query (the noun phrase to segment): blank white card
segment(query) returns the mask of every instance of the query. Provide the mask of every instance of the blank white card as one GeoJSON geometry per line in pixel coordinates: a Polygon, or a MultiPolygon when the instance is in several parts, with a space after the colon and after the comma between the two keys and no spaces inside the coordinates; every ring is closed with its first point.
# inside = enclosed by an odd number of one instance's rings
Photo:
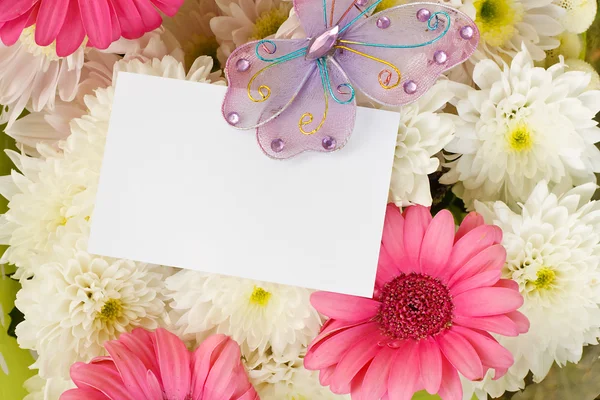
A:
{"type": "Polygon", "coordinates": [[[223,119],[220,110],[226,87],[120,72],[117,85],[89,242],[89,251],[96,254],[304,287],[370,297],[373,290],[399,119],[399,114],[388,111],[358,108],[354,132],[345,148],[331,153],[306,152],[289,160],[273,160],[263,154],[257,143],[254,131],[233,129],[223,119]]]}

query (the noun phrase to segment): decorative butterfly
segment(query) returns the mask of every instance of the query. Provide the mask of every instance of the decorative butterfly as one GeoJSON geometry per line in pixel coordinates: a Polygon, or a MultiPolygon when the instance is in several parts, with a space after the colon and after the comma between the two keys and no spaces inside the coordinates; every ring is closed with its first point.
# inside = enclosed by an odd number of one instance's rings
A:
{"type": "Polygon", "coordinates": [[[414,101],[431,87],[442,72],[466,60],[476,48],[479,38],[477,27],[471,19],[455,9],[437,3],[415,3],[389,8],[371,16],[372,12],[382,0],[294,0],[294,7],[308,38],[304,39],[266,39],[248,43],[236,49],[228,59],[225,70],[229,84],[222,108],[223,116],[230,125],[243,129],[256,129],[258,143],[268,156],[280,159],[287,158],[307,150],[332,151],[344,146],[353,129],[356,109],[355,91],[359,90],[376,102],[389,105],[401,105],[414,101]]]}

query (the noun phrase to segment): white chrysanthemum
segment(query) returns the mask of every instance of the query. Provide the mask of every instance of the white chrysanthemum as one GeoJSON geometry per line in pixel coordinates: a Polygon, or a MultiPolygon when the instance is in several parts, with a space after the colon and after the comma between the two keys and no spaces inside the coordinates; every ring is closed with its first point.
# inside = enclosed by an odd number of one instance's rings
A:
{"type": "Polygon", "coordinates": [[[390,200],[400,207],[416,204],[431,206],[432,200],[428,175],[436,171],[440,164],[439,160],[435,155],[447,144],[452,140],[455,129],[454,123],[455,115],[438,112],[453,96],[452,91],[448,89],[448,81],[439,81],[424,95],[415,102],[402,108],[390,188],[390,200]]]}
{"type": "Polygon", "coordinates": [[[185,62],[186,68],[190,68],[196,58],[202,55],[207,55],[212,57],[215,62],[214,70],[221,69],[221,63],[223,66],[226,60],[222,58],[217,59],[217,50],[219,45],[215,36],[210,27],[210,20],[214,17],[220,15],[220,11],[215,2],[211,0],[186,0],[183,5],[175,16],[164,20],[163,25],[176,38],[185,54],[185,62]]]}
{"type": "Polygon", "coordinates": [[[547,70],[534,66],[529,53],[525,49],[515,57],[510,66],[505,65],[503,69],[489,59],[477,64],[474,73],[474,81],[479,86],[478,90],[458,84],[454,89],[459,99],[457,109],[462,121],[458,122],[455,139],[444,148],[452,154],[447,165],[450,169],[439,182],[446,184],[456,184],[452,190],[464,200],[467,207],[472,207],[474,198],[483,201],[501,200],[513,207],[518,201],[525,201],[537,183],[544,178],[553,186],[559,184],[566,188],[589,182],[595,182],[594,172],[600,172],[600,153],[594,144],[600,140],[600,130],[593,118],[600,109],[600,91],[586,91],[590,80],[590,74],[577,71],[569,71],[563,63],[556,64],[547,70]]]}
{"type": "Polygon", "coordinates": [[[24,397],[23,400],[59,400],[62,393],[75,387],[74,383],[69,379],[65,379],[58,377],[54,377],[47,380],[37,375],[35,375],[24,382],[24,388],[30,393],[24,397]]]}
{"type": "Polygon", "coordinates": [[[331,392],[329,388],[321,385],[319,381],[318,371],[311,371],[304,369],[303,361],[306,351],[306,347],[301,352],[297,357],[289,358],[281,358],[269,351],[261,353],[256,351],[246,356],[244,360],[250,380],[257,391],[261,400],[300,400],[304,399],[325,400],[337,400],[350,399],[350,395],[337,395],[331,392]]]}
{"type": "Polygon", "coordinates": [[[280,0],[215,0],[221,15],[210,19],[210,26],[215,35],[220,46],[218,52],[219,61],[223,62],[236,47],[253,40],[269,38],[276,34],[281,25],[288,19],[293,2],[280,0]]]}
{"type": "Polygon", "coordinates": [[[489,376],[484,382],[483,388],[495,398],[506,390],[513,391],[524,386],[524,378],[531,369],[534,381],[539,382],[545,377],[554,361],[563,367],[567,361],[576,363],[581,359],[583,345],[597,343],[600,332],[600,202],[590,200],[597,187],[593,182],[572,189],[561,196],[549,192],[547,184],[541,181],[517,213],[501,202],[485,204],[476,202],[476,210],[482,214],[486,223],[498,225],[503,231],[503,245],[508,253],[504,276],[517,282],[525,304],[518,310],[528,317],[531,325],[528,333],[515,337],[497,336],[498,341],[513,354],[515,362],[504,378],[494,381],[489,376]]]}
{"type": "Polygon", "coordinates": [[[567,31],[579,34],[585,32],[592,24],[596,15],[597,9],[597,4],[596,0],[554,0],[554,3],[564,9],[565,9],[565,13],[560,19],[563,26],[567,31]]]}
{"type": "Polygon", "coordinates": [[[104,354],[103,342],[118,338],[119,334],[140,327],[155,329],[166,320],[166,312],[162,294],[166,268],[125,260],[116,260],[94,256],[82,251],[73,251],[69,249],[55,249],[61,253],[56,261],[40,266],[33,279],[22,281],[22,289],[18,292],[15,304],[24,314],[25,320],[17,326],[16,331],[20,347],[35,350],[39,355],[32,367],[39,369],[40,376],[47,378],[55,376],[68,378],[70,365],[77,361],[87,361],[104,354]]]}
{"type": "Polygon", "coordinates": [[[262,354],[269,346],[279,357],[298,353],[298,349],[307,345],[318,334],[321,324],[321,318],[311,305],[309,299],[311,291],[307,289],[232,277],[187,270],[183,270],[167,279],[166,285],[170,292],[172,313],[171,319],[176,331],[183,337],[195,336],[198,342],[215,333],[223,333],[229,335],[240,344],[244,356],[257,349],[262,354]]]}
{"type": "Polygon", "coordinates": [[[545,59],[545,51],[558,47],[559,43],[555,36],[565,31],[559,20],[565,11],[551,2],[554,0],[464,0],[462,6],[457,7],[472,18],[479,29],[481,36],[480,46],[473,56],[473,61],[491,57],[499,61],[503,59],[507,61],[514,57],[524,44],[535,61],[545,59]]]}
{"type": "Polygon", "coordinates": [[[17,42],[11,46],[6,46],[0,42],[0,58],[3,62],[0,67],[0,104],[4,104],[4,110],[0,110],[0,123],[5,122],[12,124],[27,106],[34,111],[40,111],[46,107],[53,108],[56,96],[65,101],[70,101],[75,98],[84,61],[84,47],[80,48],[66,58],[57,57],[55,46],[41,47],[34,43],[34,26],[24,30],[17,42]]]}

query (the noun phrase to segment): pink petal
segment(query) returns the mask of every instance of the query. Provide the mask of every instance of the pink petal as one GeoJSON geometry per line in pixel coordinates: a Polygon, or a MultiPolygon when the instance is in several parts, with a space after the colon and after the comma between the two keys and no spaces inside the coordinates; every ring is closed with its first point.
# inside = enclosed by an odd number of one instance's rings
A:
{"type": "Polygon", "coordinates": [[[113,24],[111,21],[111,11],[108,0],[78,0],[81,13],[82,22],[90,42],[95,47],[101,49],[105,49],[112,43],[112,32],[113,24]]]}
{"type": "Polygon", "coordinates": [[[350,390],[351,398],[355,400],[368,400],[368,398],[362,398],[361,390],[364,380],[369,364],[365,365],[356,375],[354,379],[352,380],[350,390]]]}
{"type": "Polygon", "coordinates": [[[363,400],[380,399],[387,390],[387,385],[389,373],[391,366],[394,362],[394,358],[399,352],[384,345],[379,351],[370,364],[363,380],[359,398],[363,400]]]}
{"type": "Polygon", "coordinates": [[[127,390],[131,394],[136,398],[152,398],[150,391],[146,390],[146,374],[147,370],[142,361],[138,358],[122,343],[118,341],[110,341],[105,343],[105,347],[112,359],[119,372],[127,390]]]}
{"type": "Polygon", "coordinates": [[[205,383],[212,365],[213,355],[219,355],[228,339],[226,335],[220,334],[216,335],[212,335],[205,339],[201,344],[194,352],[192,358],[192,374],[191,391],[193,399],[201,399],[203,394],[205,383]]]}
{"type": "Polygon", "coordinates": [[[492,286],[500,279],[501,275],[501,271],[497,270],[492,270],[479,273],[469,278],[460,281],[450,288],[450,295],[455,296],[469,290],[481,287],[488,287],[492,286]]]}
{"type": "Polygon", "coordinates": [[[160,377],[160,371],[154,350],[151,333],[141,328],[136,328],[130,333],[124,333],[119,336],[119,342],[123,343],[143,364],[146,370],[152,371],[161,384],[160,377]]]}
{"type": "Polygon", "coordinates": [[[463,220],[458,229],[455,236],[455,242],[462,238],[465,234],[477,227],[484,224],[484,220],[482,216],[478,213],[473,211],[468,214],[463,220]]]}
{"type": "Polygon", "coordinates": [[[404,213],[405,218],[404,231],[403,233],[405,252],[407,260],[413,267],[416,272],[420,272],[419,261],[419,257],[423,238],[432,218],[428,208],[418,205],[413,206],[409,206],[404,213]]]}
{"type": "Polygon", "coordinates": [[[530,326],[530,322],[526,316],[520,312],[518,311],[514,311],[512,312],[506,313],[506,316],[512,320],[516,325],[519,333],[525,333],[529,331],[530,326]]]}
{"type": "Polygon", "coordinates": [[[383,244],[380,248],[376,278],[376,288],[380,289],[387,283],[392,280],[396,277],[400,275],[399,263],[398,265],[391,257],[388,253],[383,244]]]}
{"type": "Polygon", "coordinates": [[[503,233],[501,228],[495,225],[491,225],[494,229],[494,233],[495,235],[494,240],[494,244],[498,244],[502,243],[503,233]]]}
{"type": "Polygon", "coordinates": [[[398,265],[402,262],[405,256],[403,239],[404,237],[404,218],[397,207],[393,204],[388,204],[387,206],[383,231],[382,240],[382,247],[386,249],[387,253],[395,264],[398,265]]]}
{"type": "Polygon", "coordinates": [[[319,373],[319,381],[322,387],[323,386],[329,386],[331,382],[331,379],[335,371],[335,369],[336,365],[331,365],[320,370],[319,373]]]}
{"type": "Polygon", "coordinates": [[[454,223],[454,219],[451,213],[446,210],[439,211],[429,225],[425,233],[421,247],[420,256],[420,266],[422,272],[431,276],[437,277],[440,271],[445,267],[453,248],[455,227],[454,223]]]}
{"type": "Polygon", "coordinates": [[[118,18],[121,29],[121,35],[127,39],[136,39],[142,36],[145,32],[144,24],[136,6],[132,0],[120,0],[112,2],[115,11],[118,18]]]}
{"type": "Polygon", "coordinates": [[[395,358],[390,370],[390,374],[388,378],[388,395],[390,399],[397,400],[410,400],[420,384],[419,378],[420,372],[418,353],[418,346],[416,342],[412,340],[406,340],[403,344],[397,351],[402,352],[395,358]]]}
{"type": "Polygon", "coordinates": [[[18,18],[27,13],[39,0],[0,0],[0,22],[4,22],[13,20],[18,18]]]}
{"type": "Polygon", "coordinates": [[[152,371],[148,370],[146,373],[146,389],[151,396],[146,400],[161,400],[163,397],[163,391],[158,379],[158,378],[152,371]]]}
{"type": "Polygon", "coordinates": [[[310,300],[313,307],[322,314],[330,318],[351,322],[365,321],[375,316],[379,312],[380,302],[372,299],[330,292],[321,291],[312,293],[310,300]]]}
{"type": "Polygon", "coordinates": [[[455,367],[450,363],[446,357],[442,357],[442,372],[443,376],[441,385],[438,393],[440,397],[444,400],[462,400],[463,396],[463,391],[461,382],[457,371],[455,367]]]}
{"type": "Polygon", "coordinates": [[[172,400],[185,400],[190,391],[191,372],[190,369],[190,354],[185,345],[178,337],[165,329],[160,328],[155,331],[154,343],[156,356],[159,365],[163,388],[166,396],[172,400]]]}
{"type": "MultiPolygon", "coordinates": [[[[233,377],[235,376],[234,372],[239,365],[241,355],[239,347],[237,343],[230,339],[225,342],[225,346],[212,366],[205,384],[204,394],[202,400],[214,400],[229,399],[235,391],[236,387],[233,377]]],[[[187,397],[183,397],[182,400],[187,400],[187,397]]]]}
{"type": "Polygon", "coordinates": [[[70,2],[75,2],[78,0],[55,0],[53,1],[42,1],[40,7],[35,30],[35,40],[38,45],[43,46],[48,46],[54,42],[65,21],[70,2]]]}
{"type": "Polygon", "coordinates": [[[82,389],[76,388],[78,389],[71,389],[61,394],[60,400],[110,400],[110,398],[100,392],[93,389],[82,389]]]}
{"type": "Polygon", "coordinates": [[[79,6],[77,0],[71,0],[69,5],[64,23],[56,39],[56,52],[59,57],[65,57],[74,53],[81,45],[85,37],[85,31],[81,20],[79,6]]]}
{"type": "Polygon", "coordinates": [[[76,363],[71,366],[70,373],[71,378],[76,385],[80,388],[89,390],[94,389],[101,392],[110,399],[121,400],[137,400],[129,394],[123,383],[119,374],[113,364],[112,368],[103,363],[92,363],[88,364],[80,363],[76,363]]]}
{"type": "Polygon", "coordinates": [[[470,328],[485,330],[486,331],[500,334],[506,336],[517,336],[519,333],[517,326],[507,315],[500,315],[481,317],[469,317],[456,315],[452,317],[454,324],[470,328]]]}
{"type": "Polygon", "coordinates": [[[446,279],[450,277],[472,258],[477,254],[486,248],[494,244],[494,230],[491,226],[485,225],[481,225],[468,232],[459,240],[455,244],[446,267],[440,277],[446,279]]]}
{"type": "Polygon", "coordinates": [[[435,338],[445,356],[455,368],[463,374],[467,378],[471,380],[479,380],[483,378],[484,372],[481,361],[477,353],[471,344],[461,335],[454,332],[452,328],[435,338]]]}
{"type": "Polygon", "coordinates": [[[109,12],[111,24],[111,42],[113,42],[117,40],[121,37],[121,27],[118,16],[117,17],[116,11],[112,2],[108,1],[109,8],[109,12]]]}
{"type": "Polygon", "coordinates": [[[509,368],[514,364],[514,359],[511,353],[497,342],[492,336],[484,332],[458,326],[454,326],[453,330],[466,338],[476,351],[482,363],[485,367],[505,369],[509,368]]]}
{"type": "Polygon", "coordinates": [[[461,281],[469,278],[481,272],[488,271],[500,271],[505,263],[506,259],[506,251],[502,245],[497,244],[486,248],[467,261],[462,267],[460,267],[448,281],[448,286],[452,287],[455,284],[461,281]]]}
{"type": "Polygon", "coordinates": [[[510,279],[500,279],[494,286],[499,287],[508,288],[515,291],[519,291],[519,287],[518,283],[510,279]]]}
{"type": "Polygon", "coordinates": [[[431,394],[436,394],[439,390],[442,379],[442,356],[438,344],[431,338],[419,341],[419,346],[418,350],[419,354],[420,376],[426,391],[431,394]]]}
{"type": "Polygon", "coordinates": [[[351,390],[343,390],[346,388],[350,388],[352,380],[361,370],[366,365],[376,356],[377,350],[381,348],[378,344],[378,336],[364,336],[342,356],[336,367],[334,374],[331,379],[330,388],[334,393],[347,393],[351,390]]]}
{"type": "Polygon", "coordinates": [[[185,0],[151,0],[154,5],[158,8],[164,13],[169,16],[174,16],[185,0]]]}
{"type": "Polygon", "coordinates": [[[19,38],[24,28],[26,27],[32,13],[26,13],[15,19],[5,22],[0,29],[0,38],[5,46],[11,46],[15,44],[19,38]]]}
{"type": "Polygon", "coordinates": [[[145,31],[149,32],[158,28],[162,23],[162,17],[153,5],[149,1],[145,0],[133,0],[136,6],[138,11],[141,16],[145,27],[145,31]]]}
{"type": "Polygon", "coordinates": [[[338,363],[342,355],[355,344],[358,339],[365,335],[378,333],[378,324],[374,321],[348,329],[337,332],[316,343],[309,348],[304,360],[304,367],[311,370],[318,370],[332,365],[338,363]]]}
{"type": "Polygon", "coordinates": [[[520,307],[524,302],[523,298],[519,292],[511,289],[500,287],[484,287],[470,290],[460,294],[453,299],[455,310],[455,315],[469,316],[476,317],[502,314],[514,311],[520,307]]]}

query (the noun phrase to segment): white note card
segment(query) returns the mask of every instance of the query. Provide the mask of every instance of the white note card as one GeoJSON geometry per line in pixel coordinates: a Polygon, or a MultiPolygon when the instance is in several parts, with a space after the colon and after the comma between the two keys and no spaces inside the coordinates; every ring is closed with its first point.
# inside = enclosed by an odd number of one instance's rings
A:
{"type": "Polygon", "coordinates": [[[345,147],[332,153],[306,152],[288,160],[273,160],[263,154],[257,143],[254,130],[236,130],[223,121],[220,107],[226,88],[221,86],[126,73],[119,73],[88,249],[95,254],[297,286],[369,297],[373,291],[400,114],[381,110],[358,108],[354,132],[345,147]]]}

